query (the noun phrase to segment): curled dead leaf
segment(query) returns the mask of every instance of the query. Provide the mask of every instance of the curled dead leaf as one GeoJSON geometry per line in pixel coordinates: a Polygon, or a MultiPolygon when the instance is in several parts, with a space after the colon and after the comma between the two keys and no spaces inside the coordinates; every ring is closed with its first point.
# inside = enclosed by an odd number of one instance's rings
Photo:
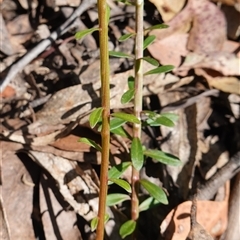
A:
{"type": "MultiPolygon", "coordinates": [[[[219,236],[226,230],[227,226],[228,207],[229,189],[229,182],[226,185],[226,195],[224,201],[198,201],[197,204],[198,205],[197,212],[197,222],[203,226],[207,232],[211,234],[214,237],[219,236]]],[[[190,215],[192,203],[190,200],[179,205],[169,213],[161,225],[160,228],[165,240],[175,240],[186,239],[190,230],[190,215]]]]}

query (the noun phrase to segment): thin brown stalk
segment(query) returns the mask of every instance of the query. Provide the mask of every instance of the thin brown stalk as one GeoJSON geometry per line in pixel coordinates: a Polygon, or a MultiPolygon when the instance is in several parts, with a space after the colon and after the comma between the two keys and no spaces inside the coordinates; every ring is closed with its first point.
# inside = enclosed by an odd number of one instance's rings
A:
{"type": "MultiPolygon", "coordinates": [[[[136,25],[135,32],[136,30],[135,47],[135,85],[134,108],[134,114],[139,120],[142,109],[142,102],[143,74],[142,64],[143,50],[143,38],[144,34],[143,29],[143,9],[144,1],[142,0],[136,0],[136,25]]],[[[139,171],[137,171],[133,166],[132,175],[132,187],[131,210],[131,219],[136,221],[138,219],[139,213],[139,203],[138,199],[139,185],[138,180],[139,182],[139,171]]],[[[141,124],[134,124],[133,131],[133,137],[137,137],[141,140],[141,124]]]]}
{"type": "Polygon", "coordinates": [[[101,95],[103,112],[102,117],[102,129],[101,133],[102,141],[102,155],[101,162],[100,183],[99,204],[98,217],[97,236],[97,240],[104,240],[104,224],[106,208],[106,201],[108,186],[108,172],[109,160],[110,138],[110,128],[109,124],[110,108],[109,70],[108,35],[107,5],[106,0],[98,0],[99,25],[100,52],[100,62],[101,76],[101,95]]]}

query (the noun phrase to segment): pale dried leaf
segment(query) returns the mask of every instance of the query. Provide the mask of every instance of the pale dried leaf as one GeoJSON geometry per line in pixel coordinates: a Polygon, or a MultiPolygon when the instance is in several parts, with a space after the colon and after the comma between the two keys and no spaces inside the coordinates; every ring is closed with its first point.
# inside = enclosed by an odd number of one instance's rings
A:
{"type": "Polygon", "coordinates": [[[20,45],[24,43],[28,40],[30,40],[33,35],[33,30],[31,26],[31,24],[29,20],[29,16],[26,14],[22,14],[13,19],[12,21],[8,22],[7,27],[8,31],[11,36],[10,39],[13,45],[17,47],[17,49],[21,49],[21,47],[20,45]]]}
{"type": "MultiPolygon", "coordinates": [[[[223,201],[219,202],[215,201],[198,201],[197,218],[197,222],[201,224],[212,236],[219,236],[226,230],[227,224],[227,219],[228,205],[227,201],[223,201]]],[[[161,233],[164,233],[165,240],[173,240],[186,239],[190,230],[190,210],[192,204],[190,200],[179,205],[171,211],[162,223],[160,227],[161,229],[161,233]]]]}
{"type": "Polygon", "coordinates": [[[199,53],[206,53],[215,52],[221,50],[226,39],[226,21],[223,14],[216,5],[206,0],[198,1],[200,0],[191,0],[191,7],[193,10],[193,26],[190,32],[187,47],[194,52],[199,53]]]}
{"type": "Polygon", "coordinates": [[[163,65],[169,65],[169,64],[174,66],[177,67],[181,64],[182,59],[181,58],[187,55],[188,51],[186,47],[188,38],[188,34],[184,33],[177,33],[172,35],[171,35],[163,39],[155,41],[155,42],[148,47],[148,49],[152,56],[156,59],[163,65]]]}
{"type": "Polygon", "coordinates": [[[47,239],[59,239],[59,238],[63,239],[80,240],[82,239],[79,230],[75,225],[77,220],[76,213],[73,211],[66,211],[58,201],[53,193],[50,182],[45,175],[42,175],[40,182],[40,210],[44,233],[47,239]]]}
{"type": "Polygon", "coordinates": [[[171,20],[182,8],[184,5],[186,1],[187,0],[150,0],[157,8],[164,22],[171,20]]]}
{"type": "MultiPolygon", "coordinates": [[[[4,143],[2,159],[3,163],[2,169],[3,177],[3,186],[4,186],[1,190],[4,205],[9,224],[11,239],[18,239],[35,240],[35,237],[32,225],[32,221],[30,217],[32,213],[33,209],[32,200],[33,202],[33,187],[29,186],[25,184],[21,181],[23,174],[27,175],[30,180],[31,178],[22,162],[15,153],[15,151],[12,151],[8,143],[4,143]]],[[[32,163],[29,164],[32,165],[32,163]]]]}
{"type": "MultiPolygon", "coordinates": [[[[0,14],[0,45],[0,51],[7,55],[12,55],[14,52],[14,50],[10,40],[10,36],[1,13],[0,14]]],[[[3,70],[1,67],[1,71],[3,70]]]]}
{"type": "Polygon", "coordinates": [[[33,151],[28,151],[29,156],[37,163],[48,171],[58,184],[59,190],[62,195],[67,202],[72,206],[75,212],[79,214],[83,217],[88,221],[89,221],[96,216],[98,206],[97,201],[98,192],[98,188],[89,175],[85,173],[78,167],[76,162],[70,161],[59,156],[56,156],[52,154],[33,151]],[[78,194],[79,202],[72,196],[78,194]],[[84,197],[80,195],[84,193],[84,197]],[[70,178],[70,181],[65,181],[70,178]]]}
{"type": "Polygon", "coordinates": [[[193,68],[204,68],[216,70],[226,76],[235,76],[233,75],[239,76],[240,74],[240,58],[233,54],[225,52],[215,52],[215,53],[204,55],[206,54],[189,53],[186,58],[184,62],[176,71],[179,74],[183,76],[186,75],[189,70],[193,68]]]}

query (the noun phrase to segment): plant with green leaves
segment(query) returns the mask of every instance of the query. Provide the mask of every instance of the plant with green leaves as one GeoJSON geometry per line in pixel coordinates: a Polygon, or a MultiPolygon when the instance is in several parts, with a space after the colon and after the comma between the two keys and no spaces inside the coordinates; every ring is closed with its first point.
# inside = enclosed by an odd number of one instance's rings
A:
{"type": "Polygon", "coordinates": [[[143,111],[142,106],[142,100],[143,96],[142,92],[143,86],[144,76],[154,74],[165,73],[171,71],[174,67],[170,65],[159,67],[159,62],[150,57],[143,57],[144,50],[155,40],[155,36],[147,36],[144,41],[144,34],[152,29],[159,28],[166,28],[166,24],[161,24],[145,29],[143,26],[143,10],[144,0],[128,1],[119,1],[128,4],[135,5],[136,13],[136,24],[135,33],[126,34],[120,37],[119,41],[124,41],[131,37],[135,37],[135,52],[134,56],[122,52],[108,51],[108,26],[110,10],[105,0],[98,0],[99,27],[85,30],[76,33],[77,40],[95,31],[99,31],[100,46],[101,78],[101,93],[102,105],[91,113],[89,119],[90,126],[93,128],[99,125],[98,129],[101,133],[102,141],[102,146],[87,138],[81,138],[80,141],[90,145],[100,151],[102,155],[100,178],[99,208],[98,215],[91,222],[91,226],[92,230],[96,230],[98,240],[104,239],[104,224],[109,218],[106,214],[106,206],[113,206],[121,203],[125,201],[131,201],[131,219],[127,221],[120,227],[119,232],[122,238],[134,233],[136,229],[140,211],[148,210],[151,207],[158,204],[168,204],[167,197],[163,189],[146,179],[140,179],[140,171],[144,165],[145,157],[149,157],[162,163],[175,166],[179,166],[181,163],[178,158],[170,154],[154,149],[146,149],[141,142],[142,126],[163,126],[173,127],[174,123],[177,119],[177,115],[170,113],[159,114],[152,111],[143,111]],[[134,63],[135,75],[128,78],[128,90],[121,96],[121,103],[125,104],[133,101],[134,110],[132,114],[128,114],[124,112],[118,112],[110,113],[110,95],[109,72],[109,55],[113,57],[130,58],[134,58],[134,63]],[[110,133],[131,139],[130,156],[131,161],[123,162],[109,169],[110,133]],[[108,188],[112,184],[116,184],[125,190],[127,193],[117,193],[107,194],[108,188]],[[139,193],[140,185],[149,193],[149,197],[139,204],[139,193]],[[130,166],[132,169],[132,174],[130,183],[120,177],[130,166]],[[147,72],[143,73],[143,62],[145,61],[153,65],[153,69],[147,72]],[[124,128],[125,123],[132,124],[133,132],[132,137],[124,128]]]}

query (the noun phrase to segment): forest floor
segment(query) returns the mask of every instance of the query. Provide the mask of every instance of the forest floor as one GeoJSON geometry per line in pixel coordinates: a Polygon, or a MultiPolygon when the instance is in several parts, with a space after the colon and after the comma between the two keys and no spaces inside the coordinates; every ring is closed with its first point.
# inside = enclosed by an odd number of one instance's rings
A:
{"type": "MultiPolygon", "coordinates": [[[[0,141],[1,169],[0,182],[1,194],[0,203],[1,233],[2,239],[34,240],[60,240],[95,239],[95,233],[90,230],[90,220],[97,215],[99,180],[101,161],[99,152],[78,140],[83,137],[91,138],[100,144],[101,138],[97,129],[91,129],[88,123],[88,117],[93,108],[100,106],[100,79],[99,40],[97,31],[81,40],[76,40],[74,35],[77,31],[98,26],[98,14],[95,0],[84,1],[76,0],[32,0],[0,0],[1,7],[0,20],[0,53],[1,87],[0,116],[1,124],[0,141]]],[[[139,218],[137,239],[153,240],[157,239],[174,240],[185,240],[190,229],[190,210],[193,196],[197,193],[197,220],[215,240],[237,240],[240,235],[239,229],[240,199],[240,78],[240,0],[193,0],[163,1],[151,0],[145,2],[144,28],[165,22],[169,28],[151,30],[147,35],[155,35],[156,39],[144,52],[145,56],[151,56],[158,60],[161,65],[174,65],[173,71],[165,74],[148,75],[144,80],[143,99],[143,109],[160,113],[167,112],[176,113],[179,117],[175,127],[147,127],[143,129],[142,142],[147,148],[160,149],[178,157],[183,164],[179,167],[171,167],[157,162],[153,159],[147,159],[141,172],[141,178],[149,179],[156,184],[164,188],[168,196],[169,205],[159,204],[147,211],[142,211],[139,218]]],[[[134,55],[134,38],[121,42],[117,41],[122,35],[134,32],[135,26],[134,6],[108,0],[111,10],[109,28],[109,49],[134,55]]],[[[133,59],[110,58],[111,84],[111,108],[113,112],[120,110],[131,113],[133,104],[122,105],[120,99],[127,88],[128,77],[133,75],[133,59]]],[[[106,239],[120,240],[119,227],[130,217],[130,205],[128,201],[108,208],[110,219],[106,226],[106,239]]],[[[110,165],[115,165],[128,160],[130,143],[127,138],[112,135],[110,165]]],[[[110,193],[123,191],[114,184],[108,187],[110,193]]],[[[131,170],[124,172],[123,178],[130,182],[131,170]]],[[[140,202],[147,198],[147,193],[141,188],[140,202]]],[[[154,66],[146,63],[143,71],[149,71],[154,66]]],[[[125,130],[131,134],[131,125],[126,125],[125,130]]]]}

